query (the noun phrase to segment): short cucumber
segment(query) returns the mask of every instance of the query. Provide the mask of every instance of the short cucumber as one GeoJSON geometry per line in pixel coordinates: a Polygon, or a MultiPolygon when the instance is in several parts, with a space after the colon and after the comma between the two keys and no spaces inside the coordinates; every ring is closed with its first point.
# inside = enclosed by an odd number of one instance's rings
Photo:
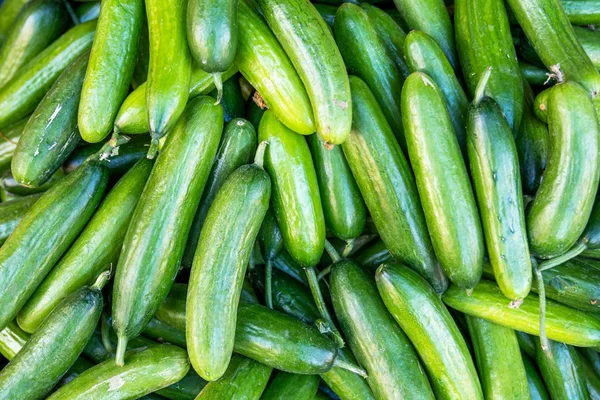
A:
{"type": "Polygon", "coordinates": [[[532,400],[550,400],[547,390],[541,377],[534,362],[528,356],[523,354],[523,364],[524,364],[527,376],[529,388],[532,400]]]}
{"type": "Polygon", "coordinates": [[[600,24],[600,10],[597,1],[593,0],[560,0],[561,5],[571,24],[576,25],[584,26],[600,24]]]}
{"type": "Polygon", "coordinates": [[[4,0],[0,5],[0,45],[2,45],[5,40],[8,33],[13,23],[17,17],[22,8],[27,4],[28,0],[4,0]]]}
{"type": "Polygon", "coordinates": [[[3,244],[30,209],[35,203],[40,198],[41,194],[35,194],[5,202],[0,203],[0,245],[3,244]]]}
{"type": "Polygon", "coordinates": [[[292,398],[296,400],[313,400],[314,397],[318,390],[319,382],[319,377],[315,375],[304,375],[292,374],[279,371],[270,382],[260,399],[263,400],[286,400],[292,398]]]}
{"type": "MultiPolygon", "coordinates": [[[[220,103],[224,111],[224,117],[226,124],[235,118],[243,118],[245,114],[245,105],[239,81],[239,75],[236,74],[222,83],[222,95],[220,103]]],[[[217,88],[210,93],[210,97],[217,97],[219,93],[217,88]]]]}
{"type": "Polygon", "coordinates": [[[5,128],[0,131],[0,173],[2,173],[9,169],[14,153],[23,130],[29,119],[29,115],[23,119],[5,128]]]}
{"type": "Polygon", "coordinates": [[[383,264],[378,268],[375,279],[379,293],[386,307],[413,344],[425,367],[437,397],[445,399],[483,399],[482,389],[472,360],[465,342],[450,314],[433,289],[415,272],[400,264],[383,264]],[[428,328],[435,325],[435,329],[428,328]]]}

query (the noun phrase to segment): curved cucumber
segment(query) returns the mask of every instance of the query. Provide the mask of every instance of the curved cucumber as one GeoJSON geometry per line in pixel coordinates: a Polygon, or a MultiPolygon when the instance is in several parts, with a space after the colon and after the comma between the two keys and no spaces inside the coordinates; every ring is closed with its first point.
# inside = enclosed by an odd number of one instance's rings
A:
{"type": "Polygon", "coordinates": [[[263,394],[260,398],[263,400],[283,400],[293,398],[297,400],[312,400],[318,391],[319,379],[317,375],[304,375],[292,374],[284,372],[278,372],[270,382],[263,394]]]}
{"type": "Polygon", "coordinates": [[[523,354],[522,356],[527,376],[528,383],[531,396],[531,400],[550,400],[547,390],[534,362],[527,355],[523,354]]]}
{"type": "Polygon", "coordinates": [[[29,119],[29,115],[23,119],[15,123],[0,131],[0,173],[6,172],[6,170],[10,169],[10,165],[16,148],[21,135],[29,119]]]}
{"type": "Polygon", "coordinates": [[[42,194],[35,194],[5,202],[0,203],[0,245],[3,244],[12,233],[30,209],[40,197],[42,194]]]}

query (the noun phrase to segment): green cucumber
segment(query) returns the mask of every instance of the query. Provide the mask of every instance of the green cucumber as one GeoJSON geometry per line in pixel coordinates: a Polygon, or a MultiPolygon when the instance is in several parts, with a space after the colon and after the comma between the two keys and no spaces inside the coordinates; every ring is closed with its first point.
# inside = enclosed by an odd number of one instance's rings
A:
{"type": "Polygon", "coordinates": [[[600,24],[600,9],[598,8],[598,4],[596,0],[560,0],[561,5],[571,24],[584,26],[600,24]]]}
{"type": "Polygon", "coordinates": [[[29,115],[23,119],[15,123],[0,131],[0,173],[2,173],[9,169],[14,153],[21,135],[29,119],[29,115]]]}
{"type": "Polygon", "coordinates": [[[163,389],[158,390],[156,393],[167,398],[174,400],[194,400],[201,391],[208,383],[202,379],[190,368],[189,372],[180,380],[163,389]]]}
{"type": "Polygon", "coordinates": [[[175,283],[167,296],[163,301],[157,310],[155,315],[157,319],[170,325],[183,332],[185,332],[186,322],[186,305],[188,285],[180,283],[175,283]]]}
{"type": "Polygon", "coordinates": [[[35,194],[5,202],[0,203],[0,245],[3,244],[12,233],[30,209],[40,197],[42,194],[35,194]]]}
{"type": "MultiPolygon", "coordinates": [[[[535,65],[527,63],[523,61],[519,60],[519,67],[523,78],[532,86],[538,86],[536,87],[544,86],[548,80],[548,74],[547,70],[539,67],[535,65]]],[[[527,111],[523,111],[524,115],[527,111]]]]}
{"type": "Polygon", "coordinates": [[[598,374],[600,373],[600,354],[595,350],[591,348],[579,348],[578,350],[580,354],[580,358],[585,359],[595,373],[598,374]]]}
{"type": "Polygon", "coordinates": [[[18,326],[16,322],[10,322],[0,333],[0,354],[8,360],[12,360],[23,347],[29,338],[30,336],[18,326]]]}
{"type": "Polygon", "coordinates": [[[266,214],[260,229],[258,239],[264,259],[267,261],[275,259],[283,249],[283,240],[281,232],[277,224],[276,218],[271,207],[266,214]]]}
{"type": "MultiPolygon", "coordinates": [[[[95,363],[102,363],[110,358],[114,364],[114,353],[107,350],[102,337],[101,324],[95,331],[83,351],[83,355],[91,360],[95,363]]],[[[145,337],[141,336],[130,341],[130,349],[138,349],[156,344],[157,343],[145,337]]],[[[117,344],[117,340],[116,336],[112,330],[109,330],[109,336],[110,344],[113,348],[117,344]]]]}
{"type": "Polygon", "coordinates": [[[157,160],[134,212],[124,240],[123,247],[117,266],[113,294],[113,326],[119,338],[117,354],[117,364],[122,365],[128,339],[138,336],[168,293],[179,268],[187,236],[216,152],[223,128],[223,112],[220,106],[214,104],[214,99],[204,96],[191,100],[166,142],[157,160]]]}
{"type": "Polygon", "coordinates": [[[182,262],[183,267],[191,267],[201,231],[210,207],[222,185],[231,174],[239,167],[250,162],[257,148],[257,136],[256,131],[252,125],[247,121],[241,118],[230,121],[226,126],[223,132],[220,144],[204,189],[200,203],[196,211],[191,228],[188,235],[182,262]]]}
{"type": "Polygon", "coordinates": [[[34,332],[61,300],[82,286],[92,283],[98,274],[117,262],[123,241],[132,215],[153,166],[152,162],[144,159],[138,162],[114,187],[108,194],[79,236],[62,258],[53,268],[21,309],[17,317],[18,324],[27,332],[34,332]]]}
{"type": "Polygon", "coordinates": [[[68,66],[86,50],[90,47],[94,37],[96,21],[90,21],[73,27],[23,66],[19,70],[9,82],[0,89],[0,130],[17,121],[33,112],[37,105],[55,81],[64,70],[68,66]]]}
{"type": "Polygon", "coordinates": [[[126,363],[124,367],[116,367],[113,360],[108,360],[89,369],[51,395],[48,400],[60,400],[64,399],[73,400],[109,400],[134,399],[168,386],[182,379],[187,373],[190,367],[185,350],[178,347],[166,344],[159,344],[131,351],[126,354],[126,363]]]}
{"type": "MultiPolygon", "coordinates": [[[[239,77],[237,74],[223,82],[222,89],[221,105],[224,111],[224,119],[226,123],[230,122],[233,118],[243,118],[245,114],[245,105],[239,81],[239,77]]],[[[219,94],[217,88],[210,93],[210,97],[217,97],[219,94]]]]}
{"type": "Polygon", "coordinates": [[[20,67],[52,43],[67,27],[68,16],[67,11],[62,1],[56,0],[35,0],[24,6],[11,27],[0,51],[0,88],[6,84],[13,77],[20,67]]]}
{"type": "Polygon", "coordinates": [[[394,261],[390,253],[385,246],[385,244],[380,240],[376,240],[376,241],[360,251],[355,257],[353,257],[356,262],[368,271],[374,275],[377,269],[381,264],[394,261]]]}
{"type": "Polygon", "coordinates": [[[78,18],[80,23],[83,23],[95,19],[99,17],[101,5],[101,1],[92,1],[86,2],[81,4],[76,7],[75,12],[78,18]]]}
{"type": "Polygon", "coordinates": [[[292,398],[296,400],[312,400],[317,392],[319,384],[319,377],[315,375],[304,375],[292,374],[279,371],[270,382],[266,389],[260,398],[262,400],[286,400],[292,398]]]}
{"type": "Polygon", "coordinates": [[[351,98],[347,72],[340,52],[327,25],[312,4],[307,0],[258,0],[257,2],[268,24],[292,62],[306,88],[313,109],[317,133],[328,143],[333,145],[343,143],[350,133],[352,118],[351,98]]]}
{"type": "Polygon", "coordinates": [[[273,264],[274,267],[292,277],[303,284],[308,287],[309,286],[307,278],[302,266],[295,261],[285,249],[283,249],[278,256],[274,259],[273,264]]]}
{"type": "Polygon", "coordinates": [[[2,176],[0,182],[1,186],[6,190],[12,194],[20,195],[21,196],[34,194],[39,193],[43,193],[56,184],[66,175],[59,167],[45,183],[40,186],[36,187],[28,187],[21,184],[16,181],[12,174],[11,170],[6,171],[2,176]]]}
{"type": "Polygon", "coordinates": [[[415,272],[402,265],[383,264],[377,270],[375,279],[379,293],[386,307],[413,344],[425,367],[437,397],[444,399],[462,398],[467,399],[483,399],[482,389],[472,360],[465,342],[450,314],[433,289],[415,272]],[[428,328],[435,325],[435,329],[428,328]]]}
{"type": "MultiPolygon", "coordinates": [[[[482,318],[495,323],[520,331],[539,336],[539,300],[537,295],[531,293],[518,308],[514,308],[493,282],[482,280],[469,296],[464,289],[453,285],[444,293],[443,300],[448,306],[466,314],[482,318]]],[[[581,347],[592,347],[600,345],[600,321],[594,315],[574,309],[548,299],[546,307],[546,332],[549,339],[581,347]]]]}
{"type": "Polygon", "coordinates": [[[528,399],[530,394],[526,371],[524,366],[515,331],[505,327],[497,325],[476,317],[466,316],[469,330],[475,353],[476,360],[485,399],[528,399]]]}
{"type": "Polygon", "coordinates": [[[90,52],[86,52],[79,57],[62,73],[36,108],[26,125],[17,145],[11,164],[11,170],[16,182],[29,187],[38,187],[46,183],[74,149],[80,140],[77,119],[77,112],[80,101],[80,96],[90,52]]]}
{"type": "Polygon", "coordinates": [[[595,400],[600,398],[600,377],[596,373],[588,361],[583,357],[579,353],[580,368],[580,372],[583,376],[586,382],[586,385],[590,398],[595,400]]]}
{"type": "Polygon", "coordinates": [[[534,362],[528,356],[523,354],[523,364],[524,364],[527,376],[529,388],[532,400],[550,400],[547,390],[541,377],[534,362]]]}
{"type": "Polygon", "coordinates": [[[537,118],[542,122],[546,124],[548,123],[548,103],[551,91],[551,87],[538,93],[534,100],[533,106],[533,110],[537,118]]]}
{"type": "Polygon", "coordinates": [[[577,240],[583,232],[590,216],[600,177],[598,162],[600,147],[599,138],[600,132],[595,110],[588,93],[580,86],[572,81],[553,86],[548,103],[548,124],[551,144],[548,156],[548,164],[542,181],[531,206],[528,209],[527,224],[530,248],[535,255],[542,258],[556,257],[567,251],[577,240]]]}
{"type": "Polygon", "coordinates": [[[484,245],[480,218],[466,167],[462,159],[457,139],[441,91],[432,79],[424,73],[414,72],[407,78],[402,91],[402,109],[409,155],[434,250],[445,273],[452,282],[466,289],[474,288],[481,276],[481,265],[483,261],[484,245]],[[447,201],[448,196],[452,196],[452,202],[447,201]]]}
{"type": "MultiPolygon", "coordinates": [[[[259,126],[260,120],[266,109],[262,108],[253,100],[253,95],[247,100],[245,114],[246,112],[246,119],[256,128],[259,126]]],[[[257,91],[253,93],[258,93],[257,91]]]]}
{"type": "Polygon", "coordinates": [[[101,200],[108,181],[108,173],[102,163],[95,160],[90,160],[74,173],[66,177],[46,192],[31,208],[0,249],[0,284],[4,289],[0,296],[0,329],[13,319],[57,261],[68,248],[91,217],[101,200]]]}
{"type": "Polygon", "coordinates": [[[149,54],[150,50],[148,25],[147,18],[143,18],[141,31],[139,36],[138,51],[136,62],[131,82],[132,86],[134,90],[145,82],[147,81],[149,66],[149,54]]]}
{"type": "Polygon", "coordinates": [[[28,0],[4,0],[0,5],[0,45],[2,45],[5,40],[10,29],[22,8],[28,3],[28,0]]]}
{"type": "Polygon", "coordinates": [[[423,275],[438,292],[443,292],[447,285],[447,281],[436,259],[427,229],[412,171],[405,157],[372,93],[364,82],[356,77],[350,76],[352,90],[353,118],[352,133],[342,147],[344,154],[379,233],[390,252],[399,262],[403,262],[423,275]],[[388,222],[395,221],[394,225],[388,222]]]}
{"type": "Polygon", "coordinates": [[[333,28],[336,12],[338,8],[336,5],[324,4],[318,3],[313,4],[315,8],[326,23],[329,27],[333,28]]]}
{"type": "Polygon", "coordinates": [[[600,69],[600,33],[592,29],[575,26],[573,28],[577,39],[592,62],[596,69],[600,69]]]}
{"type": "Polygon", "coordinates": [[[74,363],[93,333],[100,318],[103,306],[103,300],[101,290],[109,278],[109,273],[104,271],[93,286],[83,287],[63,300],[48,317],[35,333],[27,341],[23,347],[5,368],[0,371],[0,397],[8,399],[43,399],[53,387],[74,363]],[[38,375],[41,370],[43,374],[38,375]]]}
{"type": "MultiPolygon", "coordinates": [[[[112,132],[114,120],[121,105],[128,93],[135,66],[138,49],[138,44],[144,17],[144,0],[105,0],[102,4],[95,38],[93,43],[83,86],[78,114],[78,126],[82,137],[85,141],[93,143],[99,142],[112,132]]],[[[177,58],[170,58],[169,66],[177,62],[177,58]]],[[[170,35],[174,35],[174,31],[170,31],[170,35]]]]}
{"type": "Polygon", "coordinates": [[[377,399],[390,398],[434,398],[430,385],[416,353],[409,340],[388,312],[378,295],[376,286],[371,277],[356,264],[350,261],[345,260],[335,263],[332,267],[330,284],[334,309],[350,348],[367,372],[367,381],[377,399]]]}
{"type": "Polygon", "coordinates": [[[152,318],[143,331],[143,335],[159,343],[169,343],[184,348],[186,347],[185,333],[178,330],[156,318],[152,318]]]}
{"type": "Polygon", "coordinates": [[[336,41],[349,72],[363,80],[368,85],[378,102],[394,134],[404,149],[406,149],[401,116],[400,101],[403,80],[403,76],[386,49],[367,13],[358,5],[345,3],[337,10],[334,28],[334,33],[336,41]]]}

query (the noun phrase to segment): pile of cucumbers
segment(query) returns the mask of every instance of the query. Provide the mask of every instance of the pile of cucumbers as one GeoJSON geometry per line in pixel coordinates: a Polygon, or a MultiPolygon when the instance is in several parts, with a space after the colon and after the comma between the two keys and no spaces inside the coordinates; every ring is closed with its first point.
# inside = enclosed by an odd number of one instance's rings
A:
{"type": "Polygon", "coordinates": [[[114,400],[123,399],[222,400],[577,399],[600,399],[600,29],[600,0],[145,0],[0,0],[0,400],[114,400]]]}

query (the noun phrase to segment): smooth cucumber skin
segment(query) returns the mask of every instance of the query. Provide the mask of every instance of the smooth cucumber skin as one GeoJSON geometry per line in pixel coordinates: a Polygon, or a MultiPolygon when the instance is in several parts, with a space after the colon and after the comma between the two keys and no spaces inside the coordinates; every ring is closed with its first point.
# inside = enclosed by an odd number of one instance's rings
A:
{"type": "Polygon", "coordinates": [[[522,116],[524,104],[524,97],[522,79],[503,0],[487,0],[483,1],[467,0],[457,0],[455,4],[455,22],[457,47],[464,78],[470,94],[474,95],[477,84],[487,69],[492,68],[484,93],[495,100],[505,116],[513,132],[517,132],[522,116]]]}
{"type": "Polygon", "coordinates": [[[548,104],[548,123],[550,138],[550,149],[547,166],[542,181],[531,206],[528,210],[527,225],[531,252],[542,258],[549,258],[562,254],[572,246],[583,232],[590,216],[598,185],[600,170],[598,163],[600,146],[599,139],[600,132],[595,110],[588,94],[582,87],[572,81],[552,87],[548,104]]]}
{"type": "Polygon", "coordinates": [[[232,359],[228,369],[225,374],[221,379],[208,383],[195,400],[219,400],[223,399],[256,400],[260,399],[263,392],[269,381],[273,368],[262,364],[242,356],[236,355],[232,359]]]}
{"type": "Polygon", "coordinates": [[[334,36],[349,72],[361,79],[369,86],[395,135],[401,146],[405,148],[400,104],[403,76],[386,49],[367,13],[358,5],[348,3],[340,6],[337,12],[334,27],[334,36]]]}
{"type": "Polygon", "coordinates": [[[74,149],[80,140],[77,122],[77,112],[80,101],[80,96],[90,53],[86,52],[79,57],[62,73],[36,108],[25,127],[15,150],[11,164],[11,169],[13,176],[18,183],[30,187],[38,187],[46,183],[74,149]]]}
{"type": "Polygon", "coordinates": [[[209,175],[187,239],[186,245],[182,261],[183,267],[191,267],[200,236],[200,234],[210,207],[223,184],[230,175],[240,166],[250,163],[257,147],[257,133],[253,126],[246,120],[240,118],[236,118],[227,123],[223,132],[220,144],[209,175]]]}
{"type": "Polygon", "coordinates": [[[268,209],[260,229],[258,239],[263,258],[267,261],[272,260],[283,250],[283,238],[281,232],[277,224],[276,218],[271,207],[268,209]]]}
{"type": "Polygon", "coordinates": [[[186,2],[182,0],[149,0],[145,2],[149,32],[149,67],[146,94],[146,99],[149,130],[154,141],[168,133],[175,125],[184,111],[188,99],[192,60],[187,41],[185,24],[186,16],[186,2]]]}
{"type": "Polygon", "coordinates": [[[110,359],[89,369],[66,385],[62,387],[51,395],[47,400],[117,400],[134,399],[168,386],[182,379],[187,373],[190,367],[185,350],[178,347],[166,344],[158,344],[130,351],[126,355],[126,364],[122,367],[115,366],[114,360],[110,359]]]}
{"type": "Polygon", "coordinates": [[[0,295],[0,329],[13,319],[57,261],[68,248],[91,217],[101,200],[108,181],[108,174],[104,166],[99,162],[91,160],[74,173],[66,177],[46,192],[31,208],[0,249],[0,287],[5,288],[0,295]]]}
{"type": "Polygon", "coordinates": [[[319,377],[315,375],[304,375],[292,374],[284,372],[278,372],[273,379],[272,379],[260,398],[263,400],[286,400],[292,398],[296,400],[312,400],[318,391],[319,381],[319,377]]]}
{"type": "Polygon", "coordinates": [[[0,89],[0,130],[28,115],[32,112],[65,68],[69,65],[81,54],[90,47],[94,37],[96,21],[89,21],[72,28],[20,68],[13,78],[0,89]]]}
{"type": "MultiPolygon", "coordinates": [[[[447,305],[463,313],[485,319],[491,322],[534,335],[539,336],[539,300],[537,295],[530,293],[519,308],[511,308],[510,303],[493,282],[482,280],[474,289],[469,297],[465,290],[453,285],[445,292],[442,298],[447,305]]],[[[548,299],[546,313],[546,332],[549,339],[581,347],[593,347],[600,345],[600,322],[594,315],[580,311],[548,299]]]]}
{"type": "Polygon", "coordinates": [[[74,363],[79,356],[92,334],[100,318],[103,306],[103,299],[100,289],[86,286],[64,299],[48,317],[35,333],[28,340],[23,347],[5,368],[0,371],[0,398],[7,399],[44,399],[52,388],[74,363]]]}
{"type": "Polygon", "coordinates": [[[101,1],[92,1],[79,4],[74,11],[79,19],[80,23],[86,22],[98,18],[99,16],[101,5],[101,1]]]}
{"type": "Polygon", "coordinates": [[[587,28],[579,27],[574,25],[573,29],[577,38],[579,42],[590,59],[597,70],[600,66],[600,34],[594,30],[587,28]]]}
{"type": "Polygon", "coordinates": [[[18,15],[21,9],[27,4],[28,0],[4,0],[0,5],[0,44],[3,44],[13,23],[18,15]]]}
{"type": "Polygon", "coordinates": [[[312,105],[303,83],[289,58],[261,15],[250,6],[245,0],[240,0],[238,6],[239,32],[237,53],[235,61],[241,73],[260,94],[265,102],[281,122],[293,131],[302,134],[312,134],[316,130],[312,105]]]}
{"type": "Polygon", "coordinates": [[[10,169],[10,165],[16,148],[21,135],[29,119],[29,115],[23,119],[1,130],[0,143],[0,173],[6,172],[6,170],[10,169]]]}
{"type": "MultiPolygon", "coordinates": [[[[82,137],[85,141],[93,143],[99,142],[112,132],[114,120],[121,105],[128,93],[135,66],[138,50],[138,44],[144,17],[144,0],[104,0],[102,4],[95,37],[92,47],[82,91],[78,114],[78,126],[82,137]]],[[[169,65],[176,62],[177,58],[171,58],[169,65]]]]}
{"type": "Polygon", "coordinates": [[[339,50],[328,27],[312,4],[307,0],[258,0],[257,2],[268,24],[292,62],[306,88],[313,109],[317,133],[329,144],[342,144],[350,133],[352,118],[352,110],[350,88],[345,65],[339,50]]]}
{"type": "Polygon", "coordinates": [[[432,79],[424,73],[416,72],[407,77],[402,92],[402,109],[409,156],[434,250],[446,275],[455,284],[466,289],[473,288],[481,278],[481,266],[483,261],[484,245],[480,218],[466,167],[462,159],[457,139],[441,91],[432,79]],[[448,196],[452,196],[452,202],[447,201],[448,196]]]}
{"type": "Polygon", "coordinates": [[[139,38],[137,59],[135,65],[133,75],[131,81],[131,85],[134,90],[142,84],[147,81],[149,66],[150,48],[147,18],[144,18],[142,22],[142,27],[139,38]]]}
{"type": "Polygon", "coordinates": [[[396,264],[384,264],[378,268],[375,279],[379,293],[387,309],[411,341],[425,366],[436,397],[443,399],[483,399],[482,389],[472,360],[465,342],[452,317],[433,289],[418,274],[404,266],[396,264]]]}
{"type": "Polygon", "coordinates": [[[35,194],[5,202],[0,203],[0,245],[3,244],[12,233],[29,210],[41,196],[41,194],[35,194]]]}
{"type": "Polygon", "coordinates": [[[150,160],[141,160],[113,187],[77,239],[61,259],[54,267],[20,310],[17,319],[19,326],[29,333],[34,332],[57,304],[64,298],[84,285],[92,284],[100,273],[104,271],[109,266],[117,262],[123,241],[132,215],[153,165],[150,160]]]}
{"type": "Polygon", "coordinates": [[[364,229],[366,217],[366,207],[354,178],[343,153],[342,148],[338,147],[327,149],[322,138],[314,134],[309,136],[308,140],[319,185],[321,199],[326,226],[340,239],[346,240],[358,237],[364,229]]]}
{"type": "Polygon", "coordinates": [[[360,251],[357,255],[353,257],[355,261],[365,269],[374,275],[379,266],[384,263],[393,262],[393,258],[381,240],[378,240],[360,251]]]}
{"type": "Polygon", "coordinates": [[[447,280],[438,263],[433,250],[411,168],[405,157],[373,95],[366,84],[357,77],[351,76],[353,112],[353,124],[351,133],[348,139],[342,146],[347,161],[371,216],[383,241],[391,253],[398,261],[406,264],[423,275],[438,292],[443,292],[447,286],[447,280]],[[395,221],[394,225],[388,222],[395,221]]]}
{"type": "Polygon", "coordinates": [[[417,353],[404,333],[396,323],[379,297],[376,286],[371,277],[356,264],[350,261],[341,261],[332,266],[330,281],[334,310],[350,348],[368,375],[367,382],[371,388],[376,399],[409,398],[433,399],[434,396],[424,370],[420,364],[417,353]]]}
{"type": "Polygon", "coordinates": [[[211,97],[202,96],[191,100],[160,153],[150,175],[134,212],[123,243],[123,247],[116,270],[113,294],[113,326],[119,338],[126,340],[138,336],[168,293],[179,268],[187,236],[221,137],[223,126],[223,110],[211,97]]]}
{"type": "Polygon", "coordinates": [[[531,396],[526,373],[516,336],[514,331],[508,328],[494,324],[476,317],[466,316],[471,340],[475,351],[476,361],[485,398],[501,400],[506,399],[530,399],[531,396]]]}
{"type": "Polygon", "coordinates": [[[224,0],[220,1],[204,0],[190,0],[187,5],[187,41],[193,58],[206,72],[213,73],[223,72],[230,67],[234,60],[238,41],[238,20],[237,16],[238,0],[224,0]]]}
{"type": "Polygon", "coordinates": [[[259,128],[258,136],[259,142],[268,141],[268,145],[265,153],[265,168],[271,177],[273,186],[273,208],[282,234],[285,247],[291,256],[304,267],[313,267],[318,263],[323,252],[326,232],[324,218],[317,177],[308,145],[303,137],[295,133],[278,121],[274,113],[268,109],[262,117],[259,128]]]}
{"type": "Polygon", "coordinates": [[[469,110],[467,125],[468,151],[472,180],[479,208],[484,234],[488,257],[493,268],[497,283],[504,294],[512,300],[524,299],[531,289],[532,269],[527,238],[518,155],[512,132],[502,111],[493,99],[486,97],[478,103],[473,103],[469,110]]]}
{"type": "Polygon", "coordinates": [[[523,354],[522,357],[524,366],[526,371],[529,388],[532,400],[550,400],[547,390],[534,362],[529,356],[523,354]]]}
{"type": "Polygon", "coordinates": [[[40,52],[56,39],[67,27],[68,15],[65,6],[59,1],[36,0],[29,3],[21,10],[10,29],[7,37],[0,50],[0,88],[6,84],[15,74],[20,67],[40,52]]]}
{"type": "Polygon", "coordinates": [[[571,24],[576,25],[585,26],[599,24],[600,22],[600,9],[598,8],[598,4],[596,0],[561,0],[560,3],[571,24]]]}
{"type": "Polygon", "coordinates": [[[469,102],[465,93],[450,63],[440,47],[433,38],[421,31],[411,31],[406,37],[404,44],[404,53],[406,58],[406,62],[411,72],[423,72],[432,78],[436,83],[442,92],[463,155],[466,155],[466,128],[465,130],[469,102]]]}

